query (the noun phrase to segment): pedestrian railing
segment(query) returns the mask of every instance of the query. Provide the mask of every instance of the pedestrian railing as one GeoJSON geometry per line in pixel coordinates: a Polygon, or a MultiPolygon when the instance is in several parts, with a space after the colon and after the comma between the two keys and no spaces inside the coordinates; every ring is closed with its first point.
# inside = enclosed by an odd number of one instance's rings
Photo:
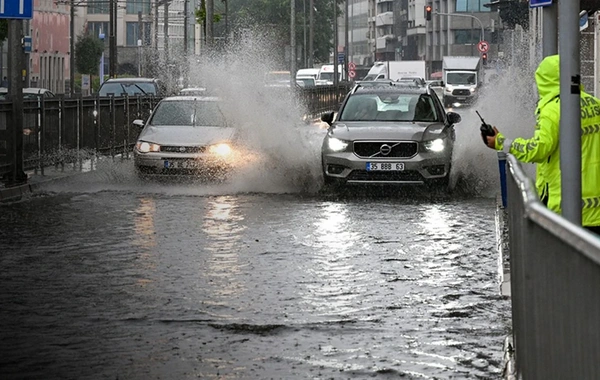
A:
{"type": "Polygon", "coordinates": [[[538,379],[600,379],[600,237],[570,222],[549,210],[540,202],[531,179],[527,176],[514,156],[507,155],[509,174],[507,181],[508,217],[513,334],[517,370],[520,378],[525,380],[538,379]]]}
{"type": "MultiPolygon", "coordinates": [[[[160,99],[156,97],[142,96],[135,97],[123,96],[99,97],[95,96],[85,97],[72,97],[40,98],[36,100],[24,100],[23,135],[23,170],[39,169],[43,173],[44,167],[78,162],[97,154],[114,156],[120,154],[128,156],[141,130],[132,123],[136,118],[146,120],[160,99]]],[[[307,117],[318,117],[324,112],[337,110],[350,88],[350,84],[342,84],[338,86],[324,86],[296,90],[295,97],[307,117]]],[[[14,130],[11,125],[12,113],[12,103],[8,101],[0,101],[0,179],[12,170],[17,148],[13,140],[14,130]]]]}

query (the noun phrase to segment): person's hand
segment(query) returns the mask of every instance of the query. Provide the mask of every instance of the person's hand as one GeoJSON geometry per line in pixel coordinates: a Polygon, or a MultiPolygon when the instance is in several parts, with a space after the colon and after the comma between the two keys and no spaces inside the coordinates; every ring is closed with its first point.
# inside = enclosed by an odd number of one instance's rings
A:
{"type": "Polygon", "coordinates": [[[490,148],[495,150],[496,142],[496,138],[499,132],[497,128],[494,126],[493,125],[494,135],[492,136],[486,136],[486,145],[490,148]]]}

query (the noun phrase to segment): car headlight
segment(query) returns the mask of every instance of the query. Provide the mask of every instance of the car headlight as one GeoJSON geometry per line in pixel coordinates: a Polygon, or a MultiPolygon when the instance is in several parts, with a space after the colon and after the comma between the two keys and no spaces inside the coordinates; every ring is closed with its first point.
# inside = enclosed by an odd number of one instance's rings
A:
{"type": "Polygon", "coordinates": [[[335,152],[339,152],[345,150],[348,146],[348,142],[338,139],[339,138],[330,137],[329,139],[328,137],[327,145],[330,150],[335,152]]]}
{"type": "Polygon", "coordinates": [[[440,152],[444,150],[445,148],[445,143],[443,139],[436,139],[434,140],[428,141],[424,143],[425,148],[430,151],[435,152],[440,152]]]}
{"type": "Polygon", "coordinates": [[[210,153],[215,154],[219,156],[227,156],[232,153],[232,149],[230,145],[225,143],[223,143],[219,144],[213,145],[209,147],[209,151],[210,153]]]}
{"type": "Polygon", "coordinates": [[[142,153],[155,152],[159,152],[160,150],[160,145],[143,141],[137,141],[136,146],[137,150],[142,153]]]}
{"type": "Polygon", "coordinates": [[[470,88],[470,92],[472,93],[476,91],[476,88],[470,88]]]}
{"type": "Polygon", "coordinates": [[[451,92],[453,91],[453,87],[449,85],[446,85],[444,89],[447,92],[451,92]]]}

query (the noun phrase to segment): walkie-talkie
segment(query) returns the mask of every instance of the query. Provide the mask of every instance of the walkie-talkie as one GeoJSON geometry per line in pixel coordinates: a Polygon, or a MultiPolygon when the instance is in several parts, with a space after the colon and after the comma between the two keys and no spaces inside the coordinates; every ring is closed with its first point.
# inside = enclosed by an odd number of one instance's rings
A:
{"type": "Polygon", "coordinates": [[[482,122],[480,129],[482,137],[484,144],[488,145],[487,144],[487,140],[486,137],[489,136],[494,136],[495,132],[492,126],[486,123],[485,122],[481,115],[476,111],[475,111],[479,117],[482,122]]]}

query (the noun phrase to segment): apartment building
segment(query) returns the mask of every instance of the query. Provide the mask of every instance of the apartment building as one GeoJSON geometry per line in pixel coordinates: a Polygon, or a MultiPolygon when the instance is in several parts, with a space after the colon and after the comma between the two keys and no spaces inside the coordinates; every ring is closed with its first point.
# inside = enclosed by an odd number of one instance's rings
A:
{"type": "Polygon", "coordinates": [[[485,6],[491,0],[367,0],[367,25],[368,47],[372,52],[374,61],[393,60],[426,60],[429,73],[441,70],[443,56],[450,55],[471,56],[480,55],[477,46],[480,40],[487,41],[489,47],[488,56],[490,61],[503,55],[502,38],[502,24],[498,13],[485,6]],[[431,20],[427,20],[425,9],[427,5],[433,6],[431,20]]]}

